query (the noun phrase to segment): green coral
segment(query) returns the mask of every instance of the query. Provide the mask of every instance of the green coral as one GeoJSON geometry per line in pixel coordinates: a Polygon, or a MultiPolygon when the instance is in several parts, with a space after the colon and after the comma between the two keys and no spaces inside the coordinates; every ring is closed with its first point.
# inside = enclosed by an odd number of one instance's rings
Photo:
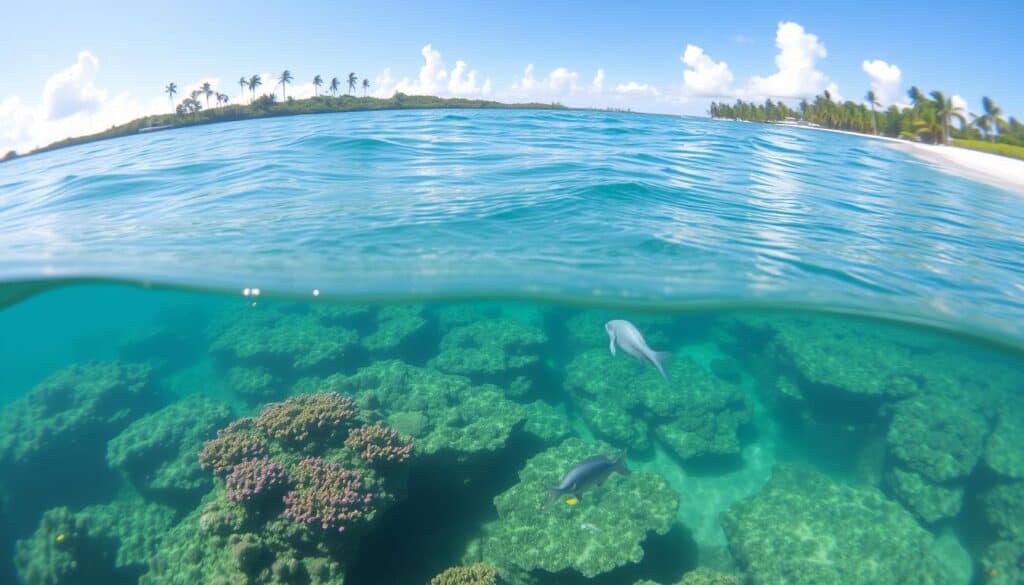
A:
{"type": "Polygon", "coordinates": [[[397,425],[395,430],[413,436],[418,454],[430,456],[441,452],[453,453],[460,457],[503,448],[510,434],[525,421],[526,413],[524,407],[508,400],[494,385],[475,386],[465,377],[445,374],[432,369],[415,367],[398,361],[378,361],[349,377],[333,377],[324,382],[324,386],[358,396],[365,408],[376,408],[378,416],[397,425]]]}
{"type": "Polygon", "coordinates": [[[485,527],[485,535],[481,545],[483,559],[504,571],[540,571],[551,573],[572,570],[586,577],[593,577],[628,563],[640,562],[644,555],[643,544],[650,533],[666,534],[674,522],[678,507],[678,497],[662,477],[651,473],[614,474],[601,486],[585,492],[577,505],[569,506],[561,501],[546,509],[549,487],[558,484],[565,472],[577,463],[591,456],[614,453],[614,447],[600,443],[587,443],[579,439],[572,438],[529,459],[519,474],[520,482],[494,499],[499,518],[485,527]]]}
{"type": "Polygon", "coordinates": [[[198,395],[192,395],[137,420],[107,443],[107,462],[111,467],[121,470],[136,487],[144,494],[170,501],[195,500],[213,486],[209,475],[200,469],[198,455],[205,441],[214,437],[217,430],[229,422],[232,414],[228,404],[198,395]]]}
{"type": "Polygon", "coordinates": [[[888,477],[889,486],[894,496],[919,518],[924,522],[930,524],[955,516],[961,511],[964,490],[963,486],[937,484],[924,478],[920,474],[895,467],[890,470],[888,477]]]}
{"type": "Polygon", "coordinates": [[[492,383],[503,387],[513,396],[523,396],[529,393],[541,362],[542,348],[548,339],[541,329],[510,319],[488,319],[455,328],[446,333],[441,343],[439,354],[428,362],[430,367],[448,373],[467,376],[475,383],[492,383]]]}
{"type": "Polygon", "coordinates": [[[376,329],[362,338],[361,344],[375,359],[394,358],[404,352],[414,342],[427,326],[428,322],[422,315],[423,307],[419,305],[384,306],[377,313],[376,329]]]}
{"type": "Polygon", "coordinates": [[[734,557],[753,582],[787,584],[847,583],[851,584],[948,583],[948,575],[929,552],[933,545],[932,535],[918,525],[911,514],[873,488],[855,488],[837,482],[818,472],[794,466],[783,466],[776,469],[772,477],[759,494],[735,504],[722,517],[721,521],[734,557]]]}
{"type": "Polygon", "coordinates": [[[475,563],[471,565],[451,567],[431,579],[429,585],[497,585],[498,581],[497,572],[495,568],[483,563],[475,563]]]}
{"type": "Polygon", "coordinates": [[[736,455],[740,452],[739,428],[751,419],[744,395],[738,388],[709,373],[688,356],[671,361],[669,368],[670,381],[666,383],[653,368],[622,356],[613,356],[605,349],[593,349],[577,356],[568,366],[565,387],[576,402],[582,416],[595,433],[617,445],[634,449],[648,449],[650,430],[670,450],[684,460],[713,455],[736,455]]]}
{"type": "Polygon", "coordinates": [[[935,482],[943,482],[964,477],[970,474],[982,454],[985,438],[989,431],[989,424],[986,418],[972,408],[971,404],[940,396],[928,395],[899,402],[892,407],[893,416],[886,439],[892,454],[908,468],[935,482]]]}

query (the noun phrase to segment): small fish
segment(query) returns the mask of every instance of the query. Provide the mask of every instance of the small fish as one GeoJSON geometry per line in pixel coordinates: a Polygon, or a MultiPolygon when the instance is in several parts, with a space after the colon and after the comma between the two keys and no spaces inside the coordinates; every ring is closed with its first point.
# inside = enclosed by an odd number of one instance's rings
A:
{"type": "Polygon", "coordinates": [[[669,381],[662,364],[662,362],[673,355],[668,352],[656,352],[649,347],[639,330],[629,321],[621,320],[611,320],[604,325],[610,339],[609,349],[612,355],[616,355],[616,345],[629,355],[641,361],[646,361],[652,364],[666,381],[669,381]]]}
{"type": "Polygon", "coordinates": [[[613,471],[627,476],[630,472],[625,465],[625,451],[614,458],[610,458],[606,456],[597,456],[591,457],[575,465],[567,471],[559,485],[548,489],[549,497],[546,507],[548,507],[564,495],[571,494],[577,503],[582,499],[582,492],[586,489],[603,484],[613,471]]]}

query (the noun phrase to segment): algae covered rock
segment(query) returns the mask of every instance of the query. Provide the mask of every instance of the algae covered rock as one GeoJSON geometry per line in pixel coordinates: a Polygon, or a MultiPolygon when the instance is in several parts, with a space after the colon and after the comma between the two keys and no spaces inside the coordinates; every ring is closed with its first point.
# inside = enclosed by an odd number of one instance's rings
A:
{"type": "Polygon", "coordinates": [[[1024,541],[1024,482],[1016,482],[1012,483],[997,485],[981,496],[981,502],[986,520],[995,529],[998,536],[1002,539],[1024,541]]]}
{"type": "Polygon", "coordinates": [[[486,526],[481,548],[484,560],[503,570],[554,573],[570,570],[586,577],[593,577],[626,564],[642,561],[644,554],[643,544],[650,533],[666,534],[674,521],[678,507],[678,497],[661,476],[650,473],[635,473],[625,476],[614,474],[601,486],[585,492],[578,504],[571,506],[560,500],[545,508],[548,496],[547,488],[558,483],[569,468],[590,456],[614,454],[615,449],[607,444],[586,442],[572,438],[531,458],[519,473],[520,482],[494,499],[499,518],[486,526]]]}
{"type": "Polygon", "coordinates": [[[775,584],[849,583],[853,584],[948,583],[950,577],[930,553],[934,543],[931,534],[919,526],[911,514],[873,488],[855,488],[837,482],[816,471],[793,466],[780,466],[759,494],[735,504],[722,517],[722,525],[734,557],[753,582],[775,584]]]}
{"type": "Polygon", "coordinates": [[[959,485],[947,485],[934,483],[924,478],[920,474],[895,467],[889,471],[888,482],[893,495],[926,524],[931,524],[947,518],[952,518],[961,511],[964,488],[959,485]]]}
{"type": "Polygon", "coordinates": [[[114,564],[113,553],[109,545],[89,533],[88,519],[72,514],[69,509],[61,507],[44,512],[38,528],[31,538],[18,541],[14,560],[19,578],[24,585],[55,585],[97,583],[106,583],[114,580],[114,564]]]}
{"type": "Polygon", "coordinates": [[[488,319],[457,327],[447,332],[441,342],[440,353],[429,362],[429,366],[443,372],[466,376],[476,384],[490,383],[503,387],[513,396],[523,396],[530,392],[541,364],[542,346],[548,341],[545,333],[539,328],[511,319],[488,319]]]}
{"type": "Polygon", "coordinates": [[[576,403],[584,419],[596,434],[618,446],[634,449],[648,448],[650,431],[671,451],[684,460],[707,456],[735,455],[740,452],[739,428],[751,419],[744,395],[739,389],[708,372],[687,356],[669,361],[667,367],[669,382],[664,381],[654,368],[623,356],[613,356],[605,349],[594,349],[579,355],[568,365],[565,387],[576,403]]]}
{"type": "Polygon", "coordinates": [[[1012,539],[1010,540],[998,540],[987,547],[980,558],[981,572],[984,582],[988,585],[1020,585],[1024,580],[1024,543],[1024,539],[1012,539]]]}
{"type": "Polygon", "coordinates": [[[377,312],[375,329],[363,337],[360,343],[374,359],[396,358],[403,354],[413,352],[413,346],[420,337],[429,322],[423,315],[423,307],[419,305],[384,306],[377,312]]]}
{"type": "Polygon", "coordinates": [[[525,432],[536,437],[546,444],[555,444],[573,434],[570,421],[567,415],[557,408],[545,402],[538,400],[525,405],[526,417],[526,422],[523,428],[525,432]]]}
{"type": "Polygon", "coordinates": [[[908,468],[935,482],[949,481],[969,475],[979,460],[989,428],[988,420],[968,404],[941,396],[929,395],[899,402],[892,407],[893,415],[887,436],[887,442],[893,455],[908,468]]]}
{"type": "Polygon", "coordinates": [[[358,397],[361,402],[402,433],[412,436],[418,452],[426,456],[446,452],[461,457],[483,452],[493,452],[503,447],[510,434],[524,422],[526,415],[525,408],[505,398],[497,388],[488,385],[475,386],[465,377],[445,374],[429,368],[420,368],[397,361],[379,361],[346,378],[330,378],[324,385],[358,397]]]}
{"type": "Polygon", "coordinates": [[[985,448],[984,457],[985,462],[990,469],[996,473],[1008,478],[1020,480],[1024,479],[1024,414],[1016,410],[1005,411],[1001,414],[993,432],[989,437],[985,448]]]}
{"type": "Polygon", "coordinates": [[[248,404],[259,404],[279,398],[282,392],[281,382],[270,373],[267,369],[260,367],[235,366],[228,369],[226,379],[228,389],[248,404]]]}
{"type": "Polygon", "coordinates": [[[228,404],[198,395],[192,395],[137,420],[107,443],[107,462],[111,467],[121,470],[144,495],[168,501],[195,501],[213,486],[209,475],[200,469],[198,455],[204,443],[215,435],[218,430],[230,421],[232,414],[228,404]]]}

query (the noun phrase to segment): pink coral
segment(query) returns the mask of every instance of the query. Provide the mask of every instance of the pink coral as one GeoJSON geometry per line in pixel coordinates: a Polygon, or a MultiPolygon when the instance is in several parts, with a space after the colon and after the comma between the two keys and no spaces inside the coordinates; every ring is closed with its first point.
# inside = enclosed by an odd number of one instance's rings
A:
{"type": "Polygon", "coordinates": [[[367,486],[361,473],[355,470],[346,469],[336,464],[325,462],[318,457],[303,459],[296,467],[293,473],[296,485],[284,498],[285,505],[284,516],[311,527],[344,532],[348,526],[367,521],[373,517],[376,501],[380,497],[367,486]]]}
{"type": "Polygon", "coordinates": [[[256,459],[248,459],[234,466],[225,479],[226,497],[234,502],[254,502],[264,500],[275,494],[280,494],[288,484],[289,480],[284,467],[266,457],[256,459]]]}
{"type": "Polygon", "coordinates": [[[376,423],[351,430],[345,442],[346,447],[358,453],[371,464],[398,463],[406,461],[411,457],[413,450],[412,442],[403,437],[395,430],[383,425],[376,423]]]}
{"type": "Polygon", "coordinates": [[[255,421],[256,427],[273,438],[294,444],[303,444],[309,442],[326,442],[343,435],[349,422],[355,418],[356,408],[351,397],[332,392],[297,395],[285,401],[268,405],[255,421]]]}
{"type": "Polygon", "coordinates": [[[217,437],[207,442],[198,456],[202,469],[212,469],[217,475],[224,476],[231,472],[232,468],[246,459],[260,458],[267,454],[267,446],[264,440],[254,431],[252,418],[242,418],[231,423],[226,427],[218,432],[217,437]]]}

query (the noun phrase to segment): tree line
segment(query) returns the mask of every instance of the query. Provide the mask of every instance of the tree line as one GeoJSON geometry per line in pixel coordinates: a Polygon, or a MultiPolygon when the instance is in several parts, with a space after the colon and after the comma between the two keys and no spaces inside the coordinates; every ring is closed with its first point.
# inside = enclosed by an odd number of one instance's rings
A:
{"type": "Polygon", "coordinates": [[[1024,147],[1024,125],[1014,117],[1005,120],[1002,110],[991,97],[983,97],[981,113],[968,113],[943,92],[936,89],[926,96],[916,85],[908,90],[909,107],[891,105],[883,110],[874,91],[867,92],[863,104],[848,100],[838,104],[827,90],[810,101],[802,99],[795,110],[782,101],[773,101],[769,98],[762,104],[738,100],[732,104],[712,102],[709,111],[711,117],[763,122],[801,121],[827,128],[935,143],[949,143],[950,139],[981,140],[1024,147]]]}

